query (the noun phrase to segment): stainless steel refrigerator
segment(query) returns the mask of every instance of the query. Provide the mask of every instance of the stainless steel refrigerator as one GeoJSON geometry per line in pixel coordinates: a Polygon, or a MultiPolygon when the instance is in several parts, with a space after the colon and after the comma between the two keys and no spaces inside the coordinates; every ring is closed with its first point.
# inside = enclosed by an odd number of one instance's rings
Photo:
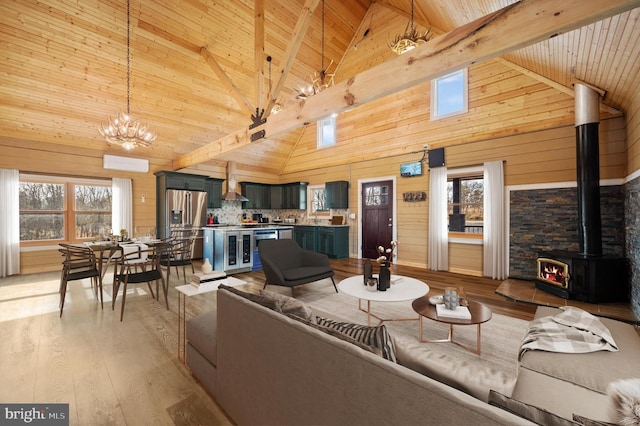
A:
{"type": "Polygon", "coordinates": [[[195,242],[192,258],[199,259],[203,257],[203,232],[202,228],[206,225],[207,192],[197,191],[173,190],[171,189],[166,191],[167,206],[166,207],[166,224],[165,235],[170,237],[172,229],[198,229],[197,238],[195,242]]]}

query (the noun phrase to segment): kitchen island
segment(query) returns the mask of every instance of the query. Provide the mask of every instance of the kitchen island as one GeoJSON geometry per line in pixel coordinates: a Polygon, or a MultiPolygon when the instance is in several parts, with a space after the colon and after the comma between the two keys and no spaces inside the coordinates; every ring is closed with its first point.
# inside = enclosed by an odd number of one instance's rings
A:
{"type": "Polygon", "coordinates": [[[293,238],[293,226],[263,223],[243,223],[235,225],[217,224],[204,227],[204,257],[208,258],[214,269],[218,271],[223,271],[228,274],[232,274],[262,269],[258,254],[258,248],[260,241],[267,239],[293,238]]]}

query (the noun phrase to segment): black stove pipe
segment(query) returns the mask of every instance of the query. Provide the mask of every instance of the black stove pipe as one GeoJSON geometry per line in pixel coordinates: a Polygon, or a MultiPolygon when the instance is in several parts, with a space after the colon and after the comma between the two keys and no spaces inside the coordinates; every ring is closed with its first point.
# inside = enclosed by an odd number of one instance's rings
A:
{"type": "Polygon", "coordinates": [[[574,88],[575,93],[576,127],[577,186],[578,214],[580,241],[580,254],[587,256],[602,256],[602,240],[600,200],[599,149],[599,93],[586,85],[575,83],[574,88]]]}

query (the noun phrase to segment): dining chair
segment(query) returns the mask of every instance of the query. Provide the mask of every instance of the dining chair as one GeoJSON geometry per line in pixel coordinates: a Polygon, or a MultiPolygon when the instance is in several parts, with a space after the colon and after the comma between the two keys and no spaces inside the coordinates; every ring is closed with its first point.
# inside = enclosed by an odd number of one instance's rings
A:
{"type": "Polygon", "coordinates": [[[122,292],[121,313],[120,320],[123,320],[128,285],[133,284],[141,284],[146,283],[152,298],[159,299],[159,283],[161,282],[165,300],[166,308],[169,309],[167,291],[167,286],[160,265],[161,254],[167,247],[166,243],[158,242],[149,247],[145,244],[122,244],[122,255],[116,259],[113,287],[112,310],[115,308],[116,300],[120,287],[124,288],[122,292]],[[151,284],[154,280],[156,283],[156,293],[155,295],[151,284]]]}
{"type": "Polygon", "coordinates": [[[68,281],[81,280],[90,278],[92,287],[96,296],[99,290],[101,308],[103,308],[103,293],[102,278],[94,250],[89,247],[79,245],[65,244],[59,244],[59,251],[63,256],[61,276],[59,292],[60,292],[60,300],[59,304],[60,310],[60,317],[62,316],[66,294],[68,281]]]}
{"type": "Polygon", "coordinates": [[[198,230],[190,230],[172,230],[171,235],[168,241],[170,243],[171,247],[165,254],[161,260],[161,265],[167,268],[167,280],[169,280],[171,267],[175,267],[176,273],[179,279],[179,271],[178,267],[182,266],[184,283],[186,283],[186,266],[191,265],[192,273],[196,273],[192,261],[192,256],[193,248],[198,230]]]}

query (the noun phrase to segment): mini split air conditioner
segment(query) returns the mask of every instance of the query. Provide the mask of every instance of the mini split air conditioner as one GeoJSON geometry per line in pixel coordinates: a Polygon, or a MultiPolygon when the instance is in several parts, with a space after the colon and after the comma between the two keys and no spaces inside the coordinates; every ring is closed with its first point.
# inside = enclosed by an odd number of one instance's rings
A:
{"type": "Polygon", "coordinates": [[[134,172],[147,173],[149,169],[149,161],[144,159],[131,158],[118,156],[108,155],[103,155],[103,169],[121,170],[123,171],[134,172]]]}

